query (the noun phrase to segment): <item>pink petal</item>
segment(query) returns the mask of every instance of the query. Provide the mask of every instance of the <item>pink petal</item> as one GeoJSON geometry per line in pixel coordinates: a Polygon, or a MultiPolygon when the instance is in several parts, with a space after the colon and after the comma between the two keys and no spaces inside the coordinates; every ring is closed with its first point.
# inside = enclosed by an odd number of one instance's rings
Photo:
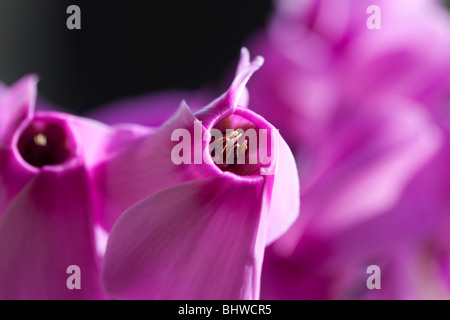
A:
{"type": "Polygon", "coordinates": [[[381,97],[355,111],[351,119],[347,120],[347,128],[337,130],[333,138],[323,147],[322,164],[326,168],[311,190],[303,199],[304,208],[303,213],[310,211],[306,204],[310,203],[311,227],[319,233],[330,234],[367,221],[388,210],[398,202],[404,189],[415,175],[437,154],[442,145],[442,136],[440,130],[429,120],[429,115],[420,104],[397,97],[381,97]]]}
{"type": "MultiPolygon", "coordinates": [[[[177,165],[172,162],[171,157],[172,149],[178,142],[171,141],[171,137],[174,130],[184,128],[190,131],[194,138],[194,123],[196,119],[187,105],[183,103],[178,111],[169,121],[152,133],[130,142],[127,149],[106,159],[93,169],[93,179],[98,195],[97,199],[105,199],[99,206],[102,210],[100,218],[105,229],[109,231],[119,215],[132,205],[153,193],[164,188],[197,178],[207,177],[211,170],[207,164],[192,165],[188,164],[177,165]]],[[[203,134],[203,128],[200,133],[203,134]]]]}
{"type": "Polygon", "coordinates": [[[273,177],[274,178],[270,203],[269,221],[267,237],[267,244],[271,243],[285,233],[289,228],[298,218],[300,210],[300,186],[296,163],[291,151],[283,138],[279,135],[278,142],[278,155],[276,171],[273,177]]]}
{"type": "MultiPolygon", "coordinates": [[[[236,78],[242,71],[243,71],[247,68],[251,67],[250,54],[248,49],[244,47],[241,50],[241,54],[240,58],[235,75],[236,78]]],[[[242,107],[248,107],[250,99],[248,89],[245,87],[240,95],[240,97],[237,104],[242,107]]]]}
{"type": "MultiPolygon", "coordinates": [[[[71,127],[79,146],[79,156],[83,161],[86,167],[90,169],[94,167],[99,163],[114,156],[134,142],[147,136],[155,130],[153,128],[132,124],[121,124],[109,126],[97,121],[86,118],[74,116],[66,114],[59,114],[59,116],[64,118],[67,125],[71,127]]],[[[45,114],[51,114],[58,116],[57,112],[45,112],[45,114]]]]}
{"type": "Polygon", "coordinates": [[[89,184],[85,170],[81,167],[77,167],[60,172],[50,171],[44,167],[10,204],[0,222],[0,299],[96,299],[103,298],[99,274],[99,262],[95,252],[92,215],[90,204],[89,184]],[[72,265],[78,265],[81,269],[81,290],[69,290],[66,284],[68,277],[72,274],[67,274],[67,268],[72,265]]]}
{"type": "Polygon", "coordinates": [[[259,226],[264,217],[260,217],[262,193],[262,179],[237,183],[226,174],[222,177],[205,179],[189,182],[155,193],[128,210],[119,219],[111,232],[103,266],[103,283],[107,293],[111,298],[126,299],[258,299],[260,270],[264,250],[265,234],[259,231],[259,226]]]}
{"type": "MultiPolygon", "coordinates": [[[[229,89],[220,97],[215,100],[207,107],[196,113],[197,118],[204,123],[205,127],[209,127],[210,123],[214,122],[219,118],[223,118],[234,113],[243,94],[245,95],[245,86],[253,74],[255,72],[264,64],[264,57],[258,56],[250,63],[248,50],[244,48],[241,51],[241,56],[236,75],[229,89]]],[[[247,100],[244,96],[244,103],[247,100]]]]}
{"type": "Polygon", "coordinates": [[[10,148],[6,148],[0,147],[0,191],[0,219],[10,202],[29,182],[33,178],[35,174],[34,170],[24,169],[23,165],[17,161],[17,157],[10,148]]]}
{"type": "Polygon", "coordinates": [[[32,114],[34,107],[37,91],[36,87],[37,83],[37,76],[31,75],[23,78],[17,82],[11,87],[9,89],[3,88],[0,92],[0,146],[11,138],[13,132],[20,124],[24,120],[32,114]]]}

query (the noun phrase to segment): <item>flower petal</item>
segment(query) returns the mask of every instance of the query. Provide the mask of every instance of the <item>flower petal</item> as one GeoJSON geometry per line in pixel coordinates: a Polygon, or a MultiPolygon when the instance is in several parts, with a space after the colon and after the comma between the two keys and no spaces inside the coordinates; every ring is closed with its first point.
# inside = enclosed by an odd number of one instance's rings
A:
{"type": "Polygon", "coordinates": [[[264,219],[261,215],[263,179],[236,183],[230,173],[223,176],[188,182],[156,193],[140,202],[122,215],[111,232],[105,256],[102,277],[107,294],[112,298],[128,299],[258,299],[260,271],[264,249],[265,235],[259,227],[264,219]]]}
{"type": "Polygon", "coordinates": [[[278,155],[276,171],[275,170],[270,206],[269,221],[267,239],[267,245],[268,245],[285,233],[288,229],[298,218],[300,210],[300,186],[296,163],[291,151],[289,147],[282,137],[278,136],[278,155]]]}
{"type": "MultiPolygon", "coordinates": [[[[173,142],[171,138],[173,132],[178,129],[186,129],[195,140],[194,125],[196,119],[184,101],[177,113],[167,122],[151,134],[146,135],[130,143],[128,148],[104,161],[93,169],[93,180],[98,193],[98,199],[105,199],[99,206],[102,211],[101,215],[102,225],[106,230],[110,230],[119,215],[131,206],[155,192],[165,188],[197,178],[202,178],[207,176],[210,170],[207,164],[192,165],[188,164],[183,164],[176,165],[171,159],[172,148],[179,142],[173,142]]],[[[200,134],[203,135],[203,128],[199,124],[200,134]]]]}
{"type": "Polygon", "coordinates": [[[54,114],[64,118],[66,123],[71,127],[79,146],[79,157],[83,159],[85,166],[90,169],[94,167],[99,163],[106,160],[120,152],[134,142],[153,132],[154,128],[131,124],[120,124],[112,126],[105,125],[105,124],[91,119],[53,112],[41,112],[37,114],[54,114]]]}
{"type": "Polygon", "coordinates": [[[92,215],[90,204],[90,197],[86,172],[82,167],[67,168],[63,173],[48,170],[44,167],[12,202],[4,214],[0,223],[0,299],[99,299],[104,297],[100,284],[99,267],[99,262],[95,252],[92,215]],[[81,270],[81,289],[70,290],[67,286],[67,281],[70,276],[67,272],[67,268],[72,265],[78,265],[81,270]]]}
{"type": "Polygon", "coordinates": [[[11,201],[29,182],[33,178],[35,174],[32,170],[28,170],[23,168],[22,164],[17,161],[17,157],[10,148],[6,148],[0,147],[0,218],[3,215],[5,210],[11,201]]]}
{"type": "Polygon", "coordinates": [[[223,118],[228,115],[230,115],[235,111],[242,96],[244,93],[244,102],[247,103],[245,95],[245,88],[247,83],[253,74],[255,72],[264,64],[264,58],[258,55],[251,63],[249,60],[249,54],[247,49],[243,48],[241,51],[241,58],[237,69],[236,76],[227,92],[212,102],[207,107],[196,113],[197,118],[204,123],[205,127],[209,127],[210,123],[214,122],[219,118],[223,118]]]}
{"type": "Polygon", "coordinates": [[[302,195],[302,213],[305,218],[300,221],[299,230],[306,225],[316,233],[324,236],[341,232],[352,226],[369,221],[378,215],[388,212],[399,200],[404,189],[415,175],[437,154],[442,146],[442,135],[438,127],[430,121],[430,116],[422,105],[408,99],[386,95],[373,100],[353,111],[343,127],[334,130],[334,136],[320,148],[314,176],[309,176],[310,188],[302,195]]]}
{"type": "Polygon", "coordinates": [[[9,89],[3,88],[0,92],[0,145],[6,143],[11,137],[13,132],[23,120],[30,116],[34,108],[37,92],[36,86],[37,82],[37,77],[33,75],[23,77],[23,78],[17,82],[9,89]]]}

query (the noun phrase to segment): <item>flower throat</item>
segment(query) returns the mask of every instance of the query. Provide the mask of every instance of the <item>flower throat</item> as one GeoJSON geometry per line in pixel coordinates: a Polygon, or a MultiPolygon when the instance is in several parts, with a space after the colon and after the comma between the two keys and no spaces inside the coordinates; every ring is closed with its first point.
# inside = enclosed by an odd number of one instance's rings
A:
{"type": "Polygon", "coordinates": [[[61,164],[73,157],[75,148],[64,127],[60,123],[35,119],[32,123],[27,126],[20,136],[18,142],[18,150],[25,161],[31,165],[36,167],[41,168],[47,165],[56,165],[61,164]]]}

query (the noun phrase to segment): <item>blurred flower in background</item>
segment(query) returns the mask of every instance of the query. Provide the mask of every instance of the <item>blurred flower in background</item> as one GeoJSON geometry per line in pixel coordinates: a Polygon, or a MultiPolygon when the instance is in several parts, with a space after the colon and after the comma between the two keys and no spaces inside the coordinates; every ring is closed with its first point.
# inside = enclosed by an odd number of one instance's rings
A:
{"type": "Polygon", "coordinates": [[[424,0],[406,1],[325,1],[279,0],[276,4],[276,11],[268,28],[252,39],[252,50],[266,57],[267,62],[261,76],[249,85],[250,106],[272,121],[287,139],[295,153],[300,173],[302,206],[300,218],[287,234],[267,250],[263,270],[262,299],[349,299],[375,298],[396,299],[449,298],[448,276],[448,241],[445,230],[448,225],[447,183],[449,86],[450,82],[450,17],[441,2],[424,0]],[[367,269],[370,265],[380,265],[382,290],[370,290],[366,287],[367,269]],[[378,4],[381,14],[381,30],[366,28],[367,7],[378,4]]]}
{"type": "Polygon", "coordinates": [[[11,87],[2,86],[0,94],[0,253],[0,299],[102,299],[104,296],[100,281],[101,258],[98,254],[95,233],[95,211],[90,192],[89,172],[92,165],[104,155],[101,142],[109,133],[106,127],[90,120],[51,111],[35,111],[36,88],[37,80],[35,76],[26,76],[11,87]],[[68,290],[65,285],[67,277],[64,271],[75,262],[83,271],[83,290],[68,290]]]}

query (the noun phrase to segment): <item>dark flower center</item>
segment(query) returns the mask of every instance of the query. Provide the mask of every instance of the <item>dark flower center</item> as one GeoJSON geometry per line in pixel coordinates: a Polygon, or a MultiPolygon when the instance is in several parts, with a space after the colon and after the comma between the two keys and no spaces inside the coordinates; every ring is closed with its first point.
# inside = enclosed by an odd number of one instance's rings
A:
{"type": "Polygon", "coordinates": [[[261,166],[258,155],[259,145],[258,128],[251,122],[238,114],[234,114],[219,121],[211,130],[211,140],[209,146],[210,150],[210,154],[216,166],[221,170],[225,172],[230,172],[240,176],[248,176],[258,174],[261,166]]]}
{"type": "Polygon", "coordinates": [[[55,165],[64,163],[75,155],[75,147],[72,140],[67,133],[65,127],[61,124],[57,122],[53,122],[46,120],[35,119],[22,133],[19,138],[18,145],[18,149],[23,159],[31,165],[40,168],[47,165],[55,165]]]}

